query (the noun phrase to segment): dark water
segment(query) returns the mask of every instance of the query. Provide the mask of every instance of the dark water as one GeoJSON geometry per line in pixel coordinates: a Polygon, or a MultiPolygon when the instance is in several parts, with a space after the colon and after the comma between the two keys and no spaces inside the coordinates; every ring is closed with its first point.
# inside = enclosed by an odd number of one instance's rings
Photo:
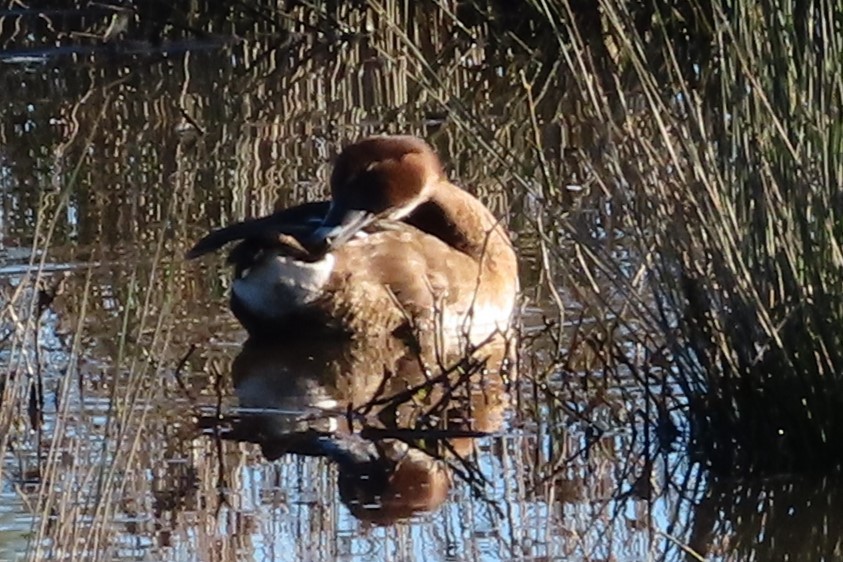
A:
{"type": "Polygon", "coordinates": [[[0,507],[0,559],[135,560],[492,560],[831,559],[838,557],[839,487],[833,482],[716,483],[692,464],[678,445],[683,421],[656,413],[630,369],[595,373],[586,347],[573,342],[615,313],[587,304],[580,287],[557,280],[566,311],[561,356],[541,327],[557,313],[543,278],[535,218],[549,215],[560,268],[578,268],[574,243],[612,246],[624,268],[636,265],[613,228],[606,195],[582,189],[593,162],[570,159],[571,146],[589,154],[602,150],[600,126],[560,112],[577,104],[560,75],[533,110],[551,176],[540,174],[530,107],[523,94],[521,72],[541,73],[543,64],[510,48],[482,27],[461,28],[442,10],[413,14],[388,6],[341,12],[346,33],[338,38],[303,23],[284,33],[253,20],[247,35],[216,19],[200,22],[206,34],[132,26],[106,41],[112,12],[51,12],[57,27],[99,36],[65,35],[56,43],[46,19],[25,10],[3,12],[0,87],[0,348],[5,378],[0,423],[6,449],[0,507]],[[324,197],[332,156],[348,141],[379,131],[421,135],[436,147],[454,180],[479,195],[512,230],[522,258],[525,333],[512,365],[501,371],[504,352],[493,347],[484,363],[457,357],[426,364],[395,342],[363,342],[351,347],[322,342],[281,342],[270,348],[251,346],[225,306],[229,275],[221,255],[187,264],[181,254],[208,229],[285,204],[324,197]],[[549,177],[562,191],[553,199],[542,189],[549,177]],[[439,380],[442,365],[464,365],[439,380]]]}

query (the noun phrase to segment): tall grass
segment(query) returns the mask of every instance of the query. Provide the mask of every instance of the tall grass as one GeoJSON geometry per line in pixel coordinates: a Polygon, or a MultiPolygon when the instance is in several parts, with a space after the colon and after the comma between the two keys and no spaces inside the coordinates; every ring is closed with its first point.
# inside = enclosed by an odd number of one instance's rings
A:
{"type": "Polygon", "coordinates": [[[682,10],[657,2],[647,11],[622,1],[600,0],[601,49],[593,48],[595,37],[584,38],[570,4],[533,3],[555,29],[560,51],[571,73],[579,73],[579,86],[592,114],[606,120],[609,152],[593,160],[597,182],[612,192],[621,229],[633,235],[647,283],[636,285],[603,255],[594,261],[629,281],[628,296],[648,330],[658,333],[672,355],[673,381],[681,388],[690,425],[690,445],[706,463],[721,472],[837,469],[843,467],[843,281],[843,41],[839,28],[843,11],[836,2],[785,2],[683,3],[682,10]],[[642,287],[652,295],[642,301],[642,287]]]}
{"type": "MultiPolygon", "coordinates": [[[[692,451],[721,472],[752,467],[776,470],[837,465],[841,229],[840,41],[829,23],[840,11],[830,3],[797,3],[798,18],[773,2],[736,4],[732,11],[695,3],[533,2],[524,10],[506,10],[507,3],[436,2],[425,5],[375,0],[350,4],[270,2],[182,3],[170,14],[132,14],[127,34],[149,34],[151,50],[182,40],[236,36],[210,71],[200,53],[158,59],[126,54],[119,38],[108,37],[100,15],[83,25],[96,52],[73,55],[56,81],[1,69],[3,82],[43,92],[29,117],[38,125],[57,115],[57,128],[30,147],[10,119],[0,125],[9,182],[22,187],[31,178],[56,190],[12,188],[19,208],[37,208],[36,220],[4,211],[12,231],[33,248],[32,275],[11,288],[2,321],[14,330],[5,343],[10,370],[34,377],[8,377],[0,413],[3,435],[45,455],[25,457],[43,470],[26,496],[37,519],[31,558],[52,554],[105,559],[127,534],[158,537],[160,530],[124,531],[116,521],[159,510],[146,521],[211,551],[219,537],[250,540],[246,522],[233,534],[207,504],[247,461],[241,449],[193,441],[182,420],[153,409],[176,391],[171,376],[189,343],[215,341],[232,333],[217,309],[197,313],[184,303],[222,302],[226,275],[216,268],[183,269],[178,257],[187,243],[209,227],[267,211],[275,199],[295,203],[323,195],[330,157],[343,142],[373,132],[409,132],[430,138],[458,182],[481,195],[517,234],[527,296],[560,308],[546,329],[552,344],[525,350],[523,376],[535,382],[522,397],[517,423],[526,428],[525,440],[504,440],[488,452],[504,478],[513,555],[519,542],[556,544],[558,555],[610,556],[645,538],[642,552],[661,553],[669,542],[651,517],[660,477],[650,449],[669,450],[673,405],[688,414],[692,451]],[[45,318],[71,325],[72,341],[61,346],[68,376],[50,375],[47,395],[85,394],[48,411],[43,450],[30,441],[38,407],[37,365],[55,370],[33,336],[38,314],[38,258],[85,264],[45,318]],[[536,503],[577,512],[570,541],[550,531],[535,541],[533,521],[521,518],[536,503]],[[643,415],[664,431],[658,443],[623,430],[643,415]],[[75,433],[103,441],[96,451],[84,449],[75,433]],[[621,506],[632,497],[641,520],[629,520],[621,506]],[[233,473],[215,462],[223,456],[234,457],[233,473]],[[57,220],[53,236],[42,236],[53,217],[57,220]],[[69,151],[55,151],[67,131],[69,151]],[[68,450],[82,459],[67,469],[68,450]],[[106,403],[106,425],[94,406],[106,403]],[[82,163],[75,180],[66,170],[82,163]],[[60,448],[65,433],[74,449],[60,448]]],[[[49,37],[49,25],[32,33],[9,18],[0,31],[5,46],[49,37]]],[[[313,516],[308,540],[334,546],[336,521],[313,516]]],[[[192,366],[199,394],[207,393],[201,361],[192,366]]],[[[26,486],[25,476],[7,468],[5,480],[26,486]]],[[[697,483],[686,483],[679,493],[695,496],[697,483]]],[[[217,559],[236,558],[236,544],[217,559]]]]}

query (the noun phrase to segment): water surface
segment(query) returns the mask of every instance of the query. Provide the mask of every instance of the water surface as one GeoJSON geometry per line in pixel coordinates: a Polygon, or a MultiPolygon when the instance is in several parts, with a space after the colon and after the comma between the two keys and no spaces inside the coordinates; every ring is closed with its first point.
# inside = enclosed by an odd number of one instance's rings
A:
{"type": "Polygon", "coordinates": [[[0,338],[5,380],[1,424],[5,444],[0,519],[0,559],[135,560],[582,560],[731,559],[835,558],[841,546],[822,529],[834,528],[840,488],[832,482],[714,483],[679,450],[682,421],[644,397],[674,390],[635,378],[635,346],[614,372],[596,370],[588,349],[617,308],[595,309],[578,286],[552,279],[565,305],[559,354],[544,322],[560,318],[543,270],[536,219],[543,215],[557,248],[553,267],[578,268],[576,245],[609,248],[624,269],[640,263],[613,224],[610,197],[582,187],[605,142],[599,123],[577,121],[567,77],[558,75],[536,107],[525,103],[522,71],[543,73],[543,65],[482,27],[456,23],[446,10],[340,9],[343,33],[336,36],[304,19],[281,30],[259,19],[239,26],[213,16],[173,29],[133,15],[125,32],[108,32],[121,16],[108,9],[3,12],[0,59],[0,338]],[[352,349],[282,341],[273,349],[252,348],[226,307],[229,274],[220,255],[185,263],[183,252],[210,228],[267,212],[274,206],[325,197],[332,158],[344,144],[368,133],[415,133],[434,144],[453,179],[482,198],[512,231],[521,256],[525,327],[511,374],[489,365],[448,390],[426,385],[444,365],[425,370],[402,349],[377,341],[352,349]],[[551,194],[537,163],[532,111],[556,187],[571,186],[551,194]],[[400,396],[411,388],[409,396],[365,410],[374,397],[400,396]],[[425,480],[424,494],[400,486],[425,480]],[[394,388],[381,388],[386,370],[394,388]]]}

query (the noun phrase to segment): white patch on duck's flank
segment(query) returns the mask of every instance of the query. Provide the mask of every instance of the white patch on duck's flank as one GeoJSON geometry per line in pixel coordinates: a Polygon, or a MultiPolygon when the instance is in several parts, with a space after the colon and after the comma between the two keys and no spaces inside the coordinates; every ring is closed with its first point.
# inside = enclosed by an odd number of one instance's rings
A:
{"type": "Polygon", "coordinates": [[[511,327],[512,321],[513,307],[508,305],[499,305],[487,304],[485,305],[476,305],[467,313],[457,313],[446,308],[439,320],[439,327],[445,337],[466,337],[472,344],[480,344],[493,334],[499,332],[504,333],[511,327]]]}
{"type": "Polygon", "coordinates": [[[247,274],[233,282],[232,290],[241,302],[251,313],[267,318],[278,318],[294,310],[312,302],[322,294],[322,290],[333,270],[336,258],[331,254],[326,254],[324,258],[315,262],[305,262],[289,257],[276,255],[250,268],[247,274]]]}

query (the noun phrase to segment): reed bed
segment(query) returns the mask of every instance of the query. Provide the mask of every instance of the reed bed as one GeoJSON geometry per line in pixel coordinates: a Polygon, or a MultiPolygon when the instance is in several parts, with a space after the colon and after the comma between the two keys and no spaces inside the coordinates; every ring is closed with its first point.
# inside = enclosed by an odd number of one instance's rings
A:
{"type": "MultiPolygon", "coordinates": [[[[748,470],[834,469],[838,466],[841,285],[841,46],[832,23],[840,10],[829,2],[797,3],[794,13],[769,0],[759,5],[640,4],[603,0],[594,3],[528,2],[514,12],[504,3],[414,2],[175,2],[171,10],[98,13],[77,8],[46,19],[4,17],[0,37],[6,52],[39,53],[61,31],[62,80],[46,80],[37,72],[0,71],[7,93],[24,85],[42,101],[29,107],[3,97],[10,119],[1,120],[4,238],[27,250],[26,274],[2,284],[3,367],[8,372],[0,412],[3,438],[15,448],[2,476],[20,489],[33,515],[30,558],[112,559],[128,537],[172,535],[155,552],[227,561],[254,550],[256,536],[307,537],[301,555],[328,558],[359,539],[336,539],[358,529],[329,509],[321,519],[303,507],[283,515],[277,490],[252,482],[266,497],[254,503],[230,490],[246,486],[244,473],[271,480],[307,476],[309,498],[335,493],[325,468],[292,460],[261,468],[254,448],[197,438],[182,393],[185,380],[199,401],[214,402],[230,357],[213,346],[241,338],[221,307],[191,310],[187,303],[223,302],[228,274],[217,266],[184,266],[180,254],[199,233],[273,206],[323,196],[332,154],[346,140],[375,132],[415,133],[432,140],[456,181],[470,187],[510,224],[524,259],[524,296],[543,307],[526,335],[514,425],[528,437],[506,437],[485,449],[490,469],[507,476],[493,491],[510,509],[501,519],[464,492],[442,517],[448,533],[488,525],[503,556],[615,556],[713,552],[706,523],[722,505],[699,507],[695,522],[668,502],[704,494],[701,474],[674,460],[674,443],[681,435],[695,458],[725,474],[748,470]],[[219,48],[233,65],[202,53],[219,48]],[[569,535],[536,533],[565,524],[569,535]],[[72,265],[69,275],[57,275],[55,263],[72,265]]],[[[411,553],[413,526],[382,530],[395,552],[411,553]]],[[[470,560],[488,554],[469,540],[461,546],[470,560]]]]}
{"type": "MultiPolygon", "coordinates": [[[[622,348],[632,339],[641,346],[644,362],[630,366],[644,386],[657,379],[680,391],[671,406],[662,405],[666,396],[654,398],[659,408],[676,406],[688,422],[687,441],[695,457],[720,473],[746,472],[833,471],[840,468],[841,394],[841,282],[843,147],[840,108],[843,79],[839,6],[830,2],[696,3],[641,5],[603,0],[587,15],[578,4],[533,2],[527,19],[553,46],[574,84],[581,121],[596,122],[599,137],[577,151],[577,159],[587,167],[592,185],[608,196],[605,239],[622,238],[628,260],[619,260],[615,245],[598,246],[567,220],[558,225],[577,242],[584,267],[568,272],[571,282],[619,313],[612,334],[626,334],[604,357],[630,355],[622,348]]],[[[568,208],[566,201],[551,192],[548,207],[568,208]]],[[[542,116],[546,108],[536,101],[533,112],[542,116]]],[[[536,136],[536,153],[542,157],[541,136],[536,136]]],[[[531,86],[534,91],[549,87],[541,82],[531,86]]]]}

